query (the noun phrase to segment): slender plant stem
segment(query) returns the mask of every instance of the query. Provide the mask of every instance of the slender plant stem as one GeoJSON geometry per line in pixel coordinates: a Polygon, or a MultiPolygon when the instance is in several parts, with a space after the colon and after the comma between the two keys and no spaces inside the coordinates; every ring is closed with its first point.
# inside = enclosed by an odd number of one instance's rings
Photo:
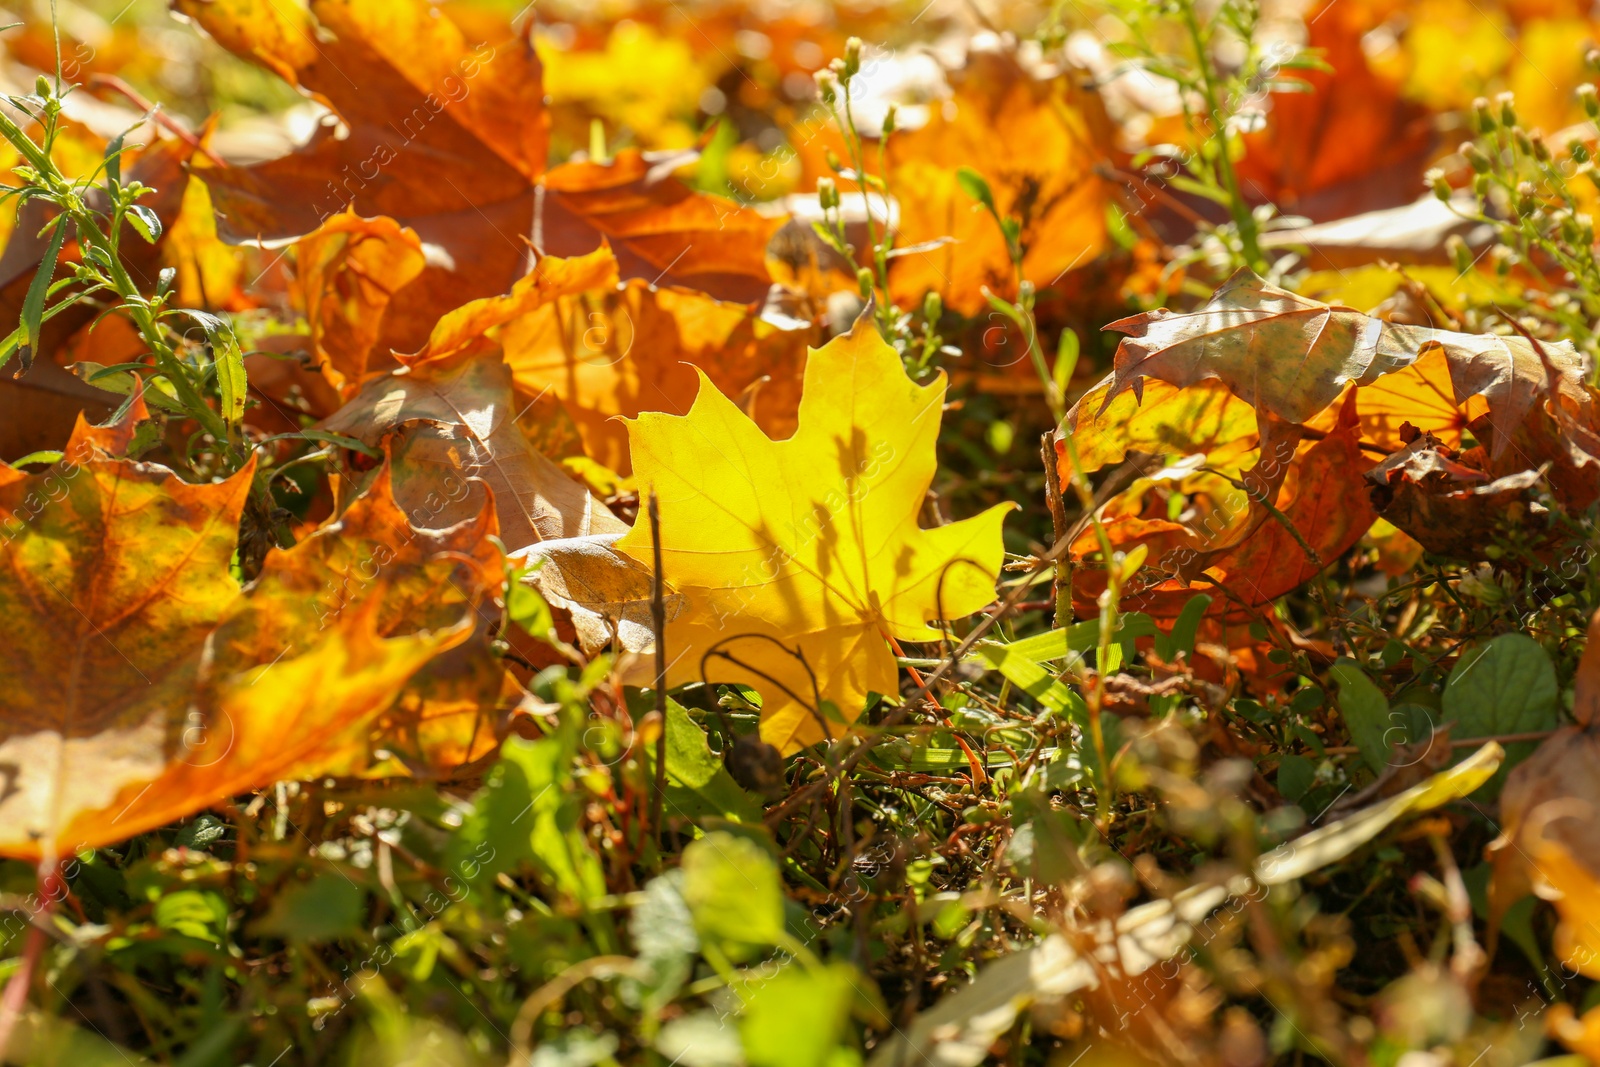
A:
{"type": "Polygon", "coordinates": [[[665,612],[663,590],[663,552],[660,531],[660,516],[657,496],[652,488],[649,494],[647,508],[652,540],[653,564],[651,595],[651,610],[655,652],[654,702],[659,721],[659,731],[656,742],[654,787],[653,791],[651,825],[659,849],[661,845],[665,804],[668,713],[666,689],[667,663],[665,645],[665,612]]]}

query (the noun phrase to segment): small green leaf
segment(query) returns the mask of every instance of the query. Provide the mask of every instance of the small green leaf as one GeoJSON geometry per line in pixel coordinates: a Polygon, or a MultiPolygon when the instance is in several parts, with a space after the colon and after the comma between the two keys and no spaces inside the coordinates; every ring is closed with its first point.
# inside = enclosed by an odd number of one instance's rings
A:
{"type": "Polygon", "coordinates": [[[702,942],[714,944],[732,958],[750,958],[751,950],[787,943],[782,887],[778,869],[769,853],[752,840],[723,831],[715,831],[685,848],[682,861],[683,881],[682,890],[702,942]]]}
{"type": "Polygon", "coordinates": [[[104,166],[108,181],[108,188],[121,184],[121,158],[127,133],[132,131],[125,131],[108,142],[104,154],[104,166]]]}
{"type": "Polygon", "coordinates": [[[216,369],[217,387],[222,416],[231,428],[243,417],[248,386],[242,351],[230,322],[216,315],[192,309],[185,309],[182,313],[194,319],[204,330],[216,369]]]}
{"type": "Polygon", "coordinates": [[[128,209],[125,217],[131,226],[150,244],[156,243],[162,235],[163,227],[158,215],[149,207],[142,205],[131,205],[128,209]]]}
{"type": "Polygon", "coordinates": [[[1087,713],[1082,699],[1068,687],[1056,679],[1033,659],[1017,652],[1016,647],[981,641],[974,650],[991,667],[1053,712],[1083,718],[1087,713]]]}
{"type": "MultiPolygon", "coordinates": [[[[1507,633],[1463,652],[1445,686],[1441,701],[1441,720],[1453,724],[1453,738],[1475,738],[1554,730],[1558,725],[1559,687],[1553,665],[1543,647],[1523,633],[1507,633]]],[[[1531,741],[1508,744],[1505,765],[1507,769],[1529,756],[1538,743],[1531,741]]],[[[1497,793],[1506,773],[1504,769],[1489,785],[1487,793],[1497,793]]]]}
{"type": "Polygon", "coordinates": [[[1075,331],[1069,328],[1063,330],[1058,341],[1056,360],[1052,369],[1053,382],[1064,394],[1070,383],[1080,356],[1080,341],[1075,331]]]}
{"type": "Polygon", "coordinates": [[[1276,777],[1277,788],[1286,799],[1296,802],[1302,799],[1314,784],[1315,776],[1315,766],[1311,761],[1297,754],[1291,754],[1283,757],[1280,761],[1276,777]]]}
{"type": "Polygon", "coordinates": [[[511,763],[525,778],[529,802],[512,818],[510,833],[526,834],[534,866],[546,882],[575,903],[588,905],[606,894],[605,871],[581,824],[582,800],[576,795],[572,769],[577,739],[568,729],[535,741],[512,736],[502,747],[502,763],[511,763]]]}
{"type": "Polygon", "coordinates": [[[38,352],[45,305],[68,227],[68,220],[62,216],[57,219],[46,249],[24,298],[21,320],[21,325],[25,333],[25,342],[21,349],[21,366],[18,375],[27,371],[38,352]]]}
{"type": "Polygon", "coordinates": [[[1353,660],[1343,659],[1328,671],[1338,686],[1338,703],[1351,737],[1367,763],[1376,772],[1381,771],[1390,759],[1391,747],[1386,733],[1393,725],[1387,698],[1353,660]]]}
{"type": "Polygon", "coordinates": [[[1157,635],[1154,640],[1156,650],[1163,660],[1170,662],[1174,661],[1179,651],[1192,656],[1199,626],[1205,612],[1212,602],[1212,598],[1204,594],[1197,594],[1186,602],[1168,635],[1157,635]]]}
{"type": "Polygon", "coordinates": [[[507,613],[512,622],[532,636],[541,640],[548,639],[555,626],[554,618],[546,599],[523,579],[531,568],[519,568],[512,573],[506,588],[505,603],[507,613]]]}
{"type": "Polygon", "coordinates": [[[156,904],[154,915],[156,924],[159,928],[184,936],[221,945],[227,926],[228,906],[220,895],[212,891],[180,890],[163,896],[156,904]]]}
{"type": "Polygon", "coordinates": [[[744,994],[745,1009],[740,1028],[747,1061],[754,1067],[823,1067],[833,1061],[834,1055],[846,1034],[851,1012],[858,997],[858,986],[865,981],[851,964],[834,961],[824,967],[806,968],[790,963],[769,980],[748,987],[744,994]]]}
{"type": "Polygon", "coordinates": [[[648,979],[632,979],[643,994],[636,1000],[651,1010],[658,1010],[668,1004],[692,974],[694,957],[700,950],[692,915],[682,893],[683,874],[681,870],[673,870],[645,884],[643,901],[635,907],[630,917],[629,928],[640,961],[649,975],[648,979]]]}
{"type": "Polygon", "coordinates": [[[967,195],[983,204],[992,213],[997,210],[990,186],[981,174],[971,167],[963,166],[957,170],[957,181],[967,195]]]}
{"type": "MultiPolygon", "coordinates": [[[[666,801],[668,814],[696,819],[706,816],[715,816],[749,824],[759,823],[762,815],[762,805],[737,784],[718,755],[711,751],[705,733],[682,706],[669,698],[667,712],[667,790],[666,801]]],[[[653,781],[655,761],[653,745],[645,749],[646,764],[653,781]]]]}
{"type": "Polygon", "coordinates": [[[328,431],[312,428],[299,431],[273,435],[258,439],[258,445],[281,440],[304,440],[315,441],[347,449],[377,459],[383,458],[383,452],[356,439],[328,431]]]}
{"type": "Polygon", "coordinates": [[[288,942],[307,943],[327,941],[343,937],[359,937],[362,933],[361,922],[366,902],[366,892],[341,873],[322,873],[309,882],[292,884],[274,896],[269,913],[255,924],[254,933],[275,936],[288,942]]]}

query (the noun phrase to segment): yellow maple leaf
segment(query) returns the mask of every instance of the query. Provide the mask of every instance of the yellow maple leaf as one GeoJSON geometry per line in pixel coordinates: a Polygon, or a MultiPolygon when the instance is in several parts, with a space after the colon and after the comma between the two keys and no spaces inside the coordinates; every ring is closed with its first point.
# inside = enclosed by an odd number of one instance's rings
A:
{"type": "MultiPolygon", "coordinates": [[[[867,692],[893,693],[896,669],[887,640],[932,641],[940,635],[929,623],[972,613],[991,601],[1003,556],[1000,525],[1011,504],[998,505],[975,517],[924,531],[917,523],[933,474],[945,379],[917,386],[864,314],[850,332],[809,353],[795,434],[774,441],[705,378],[687,416],[645,412],[628,424],[635,478],[659,499],[664,580],[687,598],[690,608],[666,629],[671,685],[694,680],[737,681],[755,687],[763,696],[762,737],[788,752],[841,731],[822,716],[821,702],[831,702],[846,720],[860,715],[867,692]]],[[[618,541],[617,550],[648,565],[653,557],[650,529],[642,521],[618,541]]]]}

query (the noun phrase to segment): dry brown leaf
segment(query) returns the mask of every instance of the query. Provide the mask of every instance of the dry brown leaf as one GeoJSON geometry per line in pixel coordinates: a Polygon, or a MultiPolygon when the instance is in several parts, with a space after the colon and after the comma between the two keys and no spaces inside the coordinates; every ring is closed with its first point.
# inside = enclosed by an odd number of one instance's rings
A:
{"type": "Polygon", "coordinates": [[[446,357],[424,359],[369,382],[357,397],[320,425],[376,447],[393,434],[394,496],[412,525],[427,528],[446,528],[477,514],[482,504],[471,483],[478,478],[492,491],[501,535],[512,550],[546,539],[622,531],[628,528],[577,482],[532,447],[517,426],[510,370],[497,354],[476,352],[469,347],[446,357]]]}
{"type": "Polygon", "coordinates": [[[1201,309],[1177,313],[1161,309],[1120,320],[1105,328],[1125,333],[1115,356],[1115,379],[1104,404],[1130,386],[1137,395],[1146,376],[1183,386],[1218,377],[1236,396],[1291,423],[1303,423],[1330,406],[1350,382],[1365,386],[1408,366],[1436,348],[1444,353],[1456,404],[1481,395],[1488,405],[1492,457],[1502,454],[1523,424],[1555,392],[1554,403],[1588,413],[1593,404],[1585,385],[1589,363],[1567,341],[1542,344],[1550,369],[1533,343],[1519,336],[1476,335],[1383,322],[1342,306],[1324,304],[1265,283],[1245,269],[1234,274],[1201,309]]]}
{"type": "MultiPolygon", "coordinates": [[[[649,568],[614,550],[617,533],[544,541],[512,554],[509,558],[532,569],[524,580],[541,594],[552,609],[568,614],[580,648],[590,656],[610,649],[642,654],[654,650],[651,610],[652,576],[649,568]]],[[[686,608],[683,596],[669,590],[664,592],[667,622],[675,622],[686,608]]]]}

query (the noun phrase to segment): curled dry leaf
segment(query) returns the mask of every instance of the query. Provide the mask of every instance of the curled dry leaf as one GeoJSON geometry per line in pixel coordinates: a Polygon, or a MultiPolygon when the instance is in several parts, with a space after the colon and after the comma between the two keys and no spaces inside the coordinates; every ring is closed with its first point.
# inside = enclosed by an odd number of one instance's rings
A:
{"type": "MultiPolygon", "coordinates": [[[[1362,476],[1373,464],[1361,450],[1361,426],[1352,397],[1338,407],[1335,425],[1318,439],[1300,442],[1280,429],[1263,444],[1252,409],[1216,382],[1205,381],[1179,389],[1165,382],[1151,381],[1141,404],[1125,393],[1104,403],[1115,383],[1104,383],[1085,396],[1065,420],[1084,468],[1122,460],[1131,451],[1154,453],[1147,465],[1153,475],[1166,454],[1203,453],[1206,465],[1228,475],[1253,455],[1255,465],[1233,477],[1198,474],[1168,482],[1169,491],[1188,492],[1189,499],[1177,522],[1167,516],[1167,499],[1151,492],[1155,483],[1143,478],[1108,503],[1102,520],[1115,548],[1125,551],[1145,544],[1149,561],[1124,592],[1123,606],[1163,620],[1174,620],[1197,591],[1214,594],[1208,613],[1240,621],[1276,598],[1299,587],[1353,546],[1375,519],[1362,476]]],[[[1091,613],[1106,580],[1102,567],[1075,569],[1073,596],[1081,611],[1091,613]]],[[[1057,437],[1058,478],[1070,478],[1071,467],[1064,437],[1057,437]]],[[[1093,530],[1083,532],[1073,549],[1079,555],[1100,550],[1093,530]]]]}
{"type": "MultiPolygon", "coordinates": [[[[534,568],[524,580],[543,596],[552,609],[568,614],[580,648],[589,656],[611,649],[643,654],[654,650],[654,638],[651,612],[652,576],[649,568],[615,550],[618,533],[542,541],[510,556],[512,560],[534,568]]],[[[663,591],[667,622],[674,622],[684,613],[684,598],[673,591],[663,591]]]]}
{"type": "Polygon", "coordinates": [[[1116,350],[1114,379],[1103,406],[1129,387],[1138,395],[1144,378],[1158,378],[1183,387],[1214,377],[1257,409],[1293,423],[1305,423],[1336,400],[1349,382],[1365,385],[1414,363],[1432,348],[1441,350],[1448,362],[1450,382],[1458,404],[1476,395],[1486,399],[1492,436],[1491,453],[1497,456],[1508,446],[1520,426],[1548,396],[1587,414],[1593,405],[1584,384],[1588,363],[1567,341],[1543,344],[1543,358],[1533,342],[1521,337],[1482,336],[1385,322],[1346,307],[1324,304],[1267,284],[1245,269],[1233,275],[1204,306],[1194,312],[1174,313],[1161,309],[1120,320],[1105,327],[1127,334],[1116,350]]]}
{"type": "MultiPolygon", "coordinates": [[[[896,668],[887,641],[936,641],[942,634],[928,623],[968,615],[991,601],[1002,558],[1000,524],[1012,504],[999,505],[976,517],[924,531],[917,521],[932,477],[945,382],[916,385],[904,373],[897,354],[878,335],[868,312],[858,319],[852,332],[810,352],[796,431],[786,440],[773,440],[705,379],[687,416],[645,413],[628,424],[636,481],[659,498],[664,578],[687,601],[685,615],[666,629],[671,685],[703,678],[746,683],[763,694],[762,739],[788,751],[838,733],[819,704],[830,701],[845,722],[859,716],[869,692],[896,693],[896,668]]],[[[653,559],[650,530],[641,522],[617,542],[616,550],[646,565],[653,559]]]]}
{"type": "Polygon", "coordinates": [[[387,218],[364,219],[347,210],[330,218],[295,244],[294,292],[307,319],[312,351],[327,382],[347,395],[355,393],[370,367],[392,365],[386,351],[373,352],[382,334],[384,318],[396,294],[424,271],[425,258],[418,235],[387,218]]]}
{"type": "Polygon", "coordinates": [[[516,423],[510,370],[496,353],[482,353],[467,347],[441,358],[424,358],[368,383],[357,397],[320,425],[376,446],[394,434],[395,497],[413,526],[435,528],[450,526],[476,514],[481,504],[474,493],[471,482],[478,478],[492,490],[502,538],[513,550],[545,539],[621,531],[627,527],[580,485],[530,445],[516,423]]]}
{"type": "MultiPolygon", "coordinates": [[[[0,513],[8,537],[0,548],[0,604],[35,640],[9,642],[0,657],[0,675],[13,703],[0,735],[0,762],[7,784],[0,805],[0,854],[37,859],[121,840],[294,772],[349,761],[342,749],[372,719],[390,707],[410,678],[434,655],[468,638],[473,623],[457,616],[435,630],[413,624],[402,599],[385,634],[385,575],[366,578],[336,616],[315,625],[316,598],[304,596],[287,574],[316,585],[341,572],[317,545],[271,556],[265,579],[245,596],[229,571],[254,465],[215,485],[188,485],[162,467],[108,458],[126,446],[143,405],[135,404],[126,423],[105,429],[79,424],[60,464],[29,477],[7,469],[0,477],[0,513]]],[[[420,603],[441,597],[435,582],[420,603]]]]}
{"type": "MultiPolygon", "coordinates": [[[[1381,321],[1345,307],[1323,304],[1264,283],[1246,270],[1233,276],[1204,307],[1190,313],[1150,312],[1109,325],[1129,335],[1120,342],[1109,387],[1095,390],[1101,406],[1092,419],[1077,410],[1067,424],[1091,428],[1091,455],[1116,454],[1119,445],[1095,444],[1094,434],[1118,435],[1111,408],[1129,391],[1139,398],[1147,382],[1159,380],[1186,390],[1213,380],[1266,416],[1320,435],[1345,416],[1341,396],[1353,397],[1358,432],[1357,471],[1373,465],[1364,455],[1385,450],[1392,454],[1371,488],[1378,514],[1436,551],[1459,553],[1538,480],[1546,481],[1564,506],[1580,510],[1600,495],[1595,399],[1587,384],[1588,362],[1567,342],[1541,343],[1523,336],[1480,336],[1381,321]],[[1482,445],[1458,455],[1466,431],[1482,445]]],[[[1162,411],[1181,413],[1185,402],[1162,395],[1149,419],[1160,425],[1162,411]]],[[[1343,485],[1351,500],[1367,494],[1358,481],[1343,485]]],[[[1140,422],[1129,430],[1136,446],[1140,422]]]]}

